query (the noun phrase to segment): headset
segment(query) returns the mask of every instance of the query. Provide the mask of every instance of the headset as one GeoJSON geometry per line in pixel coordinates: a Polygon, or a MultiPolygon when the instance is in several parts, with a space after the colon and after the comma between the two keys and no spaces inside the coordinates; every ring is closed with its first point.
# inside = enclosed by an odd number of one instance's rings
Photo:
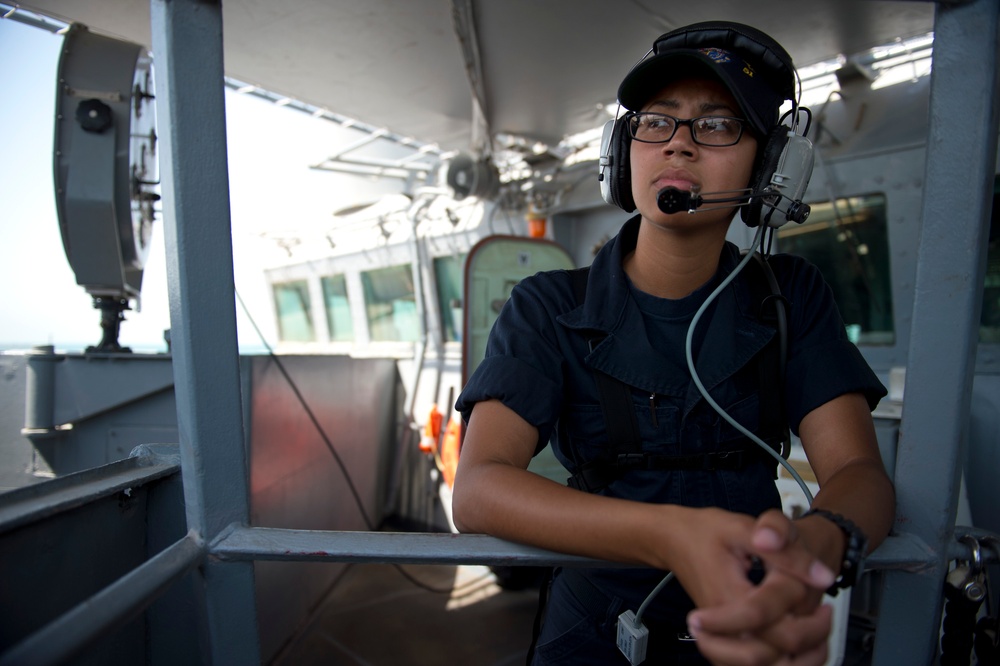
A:
{"type": "MultiPolygon", "coordinates": [[[[813,145],[805,135],[811,123],[811,114],[808,109],[800,106],[795,96],[796,71],[787,52],[767,35],[748,26],[726,22],[712,21],[697,24],[663,35],[639,62],[655,52],[678,48],[718,47],[737,53],[754,63],[759,74],[780,84],[781,93],[793,101],[793,108],[778,121],[758,148],[754,168],[747,188],[733,191],[705,193],[666,188],[657,195],[659,210],[669,214],[685,211],[689,213],[705,212],[723,207],[741,207],[741,216],[747,227],[768,226],[775,229],[790,221],[801,223],[807,219],[811,207],[801,202],[812,174],[814,159],[813,145]],[[805,114],[808,120],[800,134],[799,114],[805,114]]],[[[631,137],[627,127],[627,114],[605,123],[602,135],[598,177],[603,200],[628,212],[637,209],[632,195],[629,156],[631,137]]]]}

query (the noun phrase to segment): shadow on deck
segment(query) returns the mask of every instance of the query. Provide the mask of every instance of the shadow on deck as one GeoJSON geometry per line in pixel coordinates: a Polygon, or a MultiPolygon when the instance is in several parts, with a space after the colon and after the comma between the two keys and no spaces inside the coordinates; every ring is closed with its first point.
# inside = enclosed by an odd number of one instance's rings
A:
{"type": "Polygon", "coordinates": [[[301,666],[339,664],[354,666],[430,666],[464,664],[491,666],[522,664],[529,646],[538,597],[537,588],[506,590],[497,585],[496,578],[486,566],[356,564],[347,567],[303,628],[272,662],[272,666],[301,666]]]}

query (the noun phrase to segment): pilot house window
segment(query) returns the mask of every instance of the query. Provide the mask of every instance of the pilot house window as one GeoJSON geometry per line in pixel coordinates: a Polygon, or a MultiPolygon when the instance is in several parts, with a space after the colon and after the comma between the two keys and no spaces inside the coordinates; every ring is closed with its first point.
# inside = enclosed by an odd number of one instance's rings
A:
{"type": "Polygon", "coordinates": [[[847,329],[848,337],[857,344],[888,345],[894,342],[893,310],[886,216],[886,201],[884,195],[878,194],[837,199],[833,202],[812,203],[810,217],[801,225],[789,224],[778,230],[779,251],[803,256],[818,267],[831,288],[847,329]]]}
{"type": "Polygon", "coordinates": [[[365,272],[361,274],[370,336],[372,341],[415,341],[419,339],[420,330],[417,314],[412,268],[406,264],[365,272]]]}
{"type": "Polygon", "coordinates": [[[334,275],[321,278],[321,283],[325,304],[325,308],[330,340],[336,342],[353,340],[353,328],[349,302],[347,294],[345,275],[334,275]]]}
{"type": "Polygon", "coordinates": [[[315,330],[311,313],[311,304],[308,287],[306,281],[296,281],[273,285],[274,300],[277,311],[277,318],[280,339],[284,341],[301,342],[315,341],[315,330]]]}

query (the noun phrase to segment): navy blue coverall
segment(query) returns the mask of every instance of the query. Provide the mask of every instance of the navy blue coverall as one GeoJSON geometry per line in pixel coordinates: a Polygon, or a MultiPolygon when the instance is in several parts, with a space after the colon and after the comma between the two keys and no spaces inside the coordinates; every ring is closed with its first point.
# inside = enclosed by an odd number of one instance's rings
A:
{"type": "MultiPolygon", "coordinates": [[[[455,405],[467,421],[476,402],[497,398],[538,430],[538,451],[551,442],[557,459],[571,472],[608,454],[609,441],[593,371],[599,370],[629,386],[644,453],[680,456],[741,449],[752,450],[755,445],[716,413],[691,381],[684,355],[684,338],[695,311],[741,260],[737,246],[725,243],[715,279],[679,301],[657,298],[634,288],[623,270],[623,260],[635,247],[640,222],[636,215],[600,251],[591,265],[583,304],[578,303],[569,271],[548,271],[522,280],[513,290],[490,335],[485,356],[455,405]]],[[[848,336],[831,292],[816,267],[800,257],[778,254],[769,259],[789,308],[785,408],[792,433],[809,411],[842,394],[861,391],[873,409],[886,391],[848,336]]],[[[637,608],[665,574],[661,571],[635,568],[581,569],[559,570],[552,586],[545,620],[535,653],[535,663],[626,664],[615,643],[615,623],[621,611],[637,608]]],[[[754,358],[776,332],[757,318],[750,285],[742,274],[719,295],[699,321],[693,344],[696,371],[714,400],[750,432],[758,432],[760,383],[754,358]]],[[[629,470],[618,475],[597,493],[646,502],[722,508],[752,515],[781,506],[774,480],[775,461],[762,453],[738,469],[629,470]]],[[[693,604],[675,580],[647,608],[643,622],[650,627],[650,664],[660,658],[677,663],[699,663],[695,648],[676,639],[693,604]]]]}

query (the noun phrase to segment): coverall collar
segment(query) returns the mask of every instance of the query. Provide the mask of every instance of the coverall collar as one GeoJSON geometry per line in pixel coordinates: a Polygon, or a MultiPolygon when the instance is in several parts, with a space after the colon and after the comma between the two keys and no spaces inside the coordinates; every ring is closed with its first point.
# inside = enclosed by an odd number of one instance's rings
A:
{"type": "MultiPolygon", "coordinates": [[[[657,363],[645,361],[660,356],[647,336],[641,312],[631,296],[622,261],[636,246],[640,222],[638,214],[623,225],[618,235],[606,244],[596,256],[589,272],[585,302],[557,319],[563,326],[602,338],[584,359],[586,364],[634,387],[653,393],[676,395],[679,388],[686,394],[685,414],[701,399],[701,394],[687,376],[679,378],[657,363]]],[[[707,314],[700,319],[696,333],[704,338],[695,364],[700,380],[709,391],[744,366],[774,335],[775,329],[758,321],[752,305],[753,297],[746,280],[736,279],[720,294],[711,317],[707,314]]],[[[719,276],[728,275],[739,263],[740,253],[736,245],[726,242],[720,255],[719,276]]]]}

